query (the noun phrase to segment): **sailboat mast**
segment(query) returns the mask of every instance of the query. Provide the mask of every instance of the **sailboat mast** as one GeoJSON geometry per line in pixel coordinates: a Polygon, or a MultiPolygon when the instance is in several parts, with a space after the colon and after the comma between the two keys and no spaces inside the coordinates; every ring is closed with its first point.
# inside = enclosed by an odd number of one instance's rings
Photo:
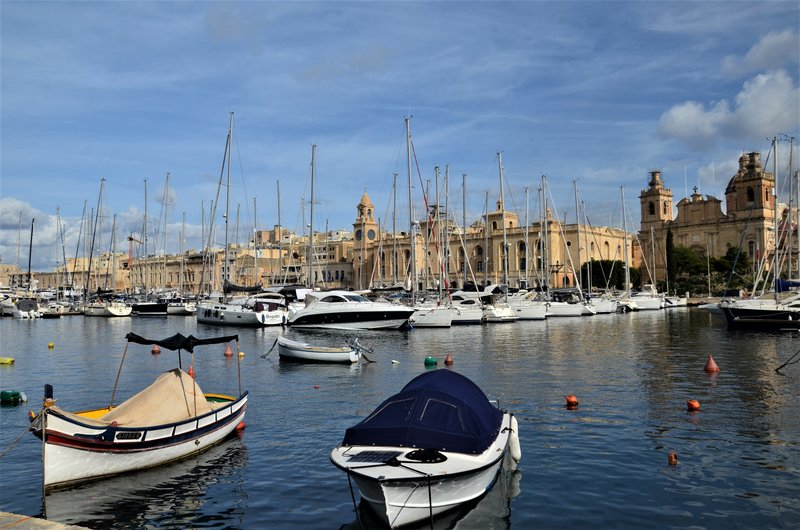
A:
{"type": "Polygon", "coordinates": [[[547,192],[546,176],[542,174],[542,184],[540,192],[542,197],[541,201],[542,207],[542,224],[544,231],[542,240],[543,242],[543,276],[545,284],[545,288],[549,294],[551,276],[550,263],[550,232],[549,228],[547,192]]]}
{"type": "Polygon", "coordinates": [[[779,266],[778,253],[779,243],[778,220],[777,189],[777,181],[778,177],[777,160],[778,156],[777,147],[777,137],[773,137],[773,169],[775,181],[775,185],[772,191],[774,215],[774,228],[773,232],[774,236],[774,266],[774,295],[776,302],[778,299],[778,290],[779,266]]]}
{"type": "Polygon", "coordinates": [[[628,238],[626,216],[626,208],[624,196],[624,187],[621,187],[622,215],[623,213],[623,232],[624,244],[625,266],[625,284],[624,288],[626,292],[630,292],[630,269],[628,249],[628,238]]]}
{"type": "Polygon", "coordinates": [[[228,238],[230,197],[230,172],[231,154],[233,142],[232,136],[233,132],[233,127],[234,113],[230,112],[227,153],[226,184],[226,212],[224,217],[225,221],[225,233],[223,259],[223,276],[222,280],[223,298],[227,301],[225,293],[225,287],[229,280],[228,262],[229,242],[228,238]]]}
{"type": "Polygon", "coordinates": [[[92,260],[98,220],[100,216],[100,206],[102,199],[105,178],[101,178],[100,192],[98,196],[98,205],[97,214],[95,217],[94,225],[91,243],[89,250],[88,259],[86,282],[84,293],[86,299],[88,295],[89,284],[91,280],[91,276],[92,260]]]}
{"type": "Polygon", "coordinates": [[[29,247],[28,267],[27,272],[27,289],[31,291],[31,275],[32,277],[31,271],[32,251],[33,239],[35,218],[32,218],[31,225],[29,247]]]}
{"type": "Polygon", "coordinates": [[[314,249],[314,194],[315,172],[315,155],[316,145],[312,143],[311,168],[311,186],[310,209],[309,239],[308,250],[308,283],[309,287],[313,287],[313,271],[314,249]]]}
{"type": "Polygon", "coordinates": [[[502,226],[502,238],[503,244],[501,254],[502,263],[503,283],[506,287],[506,297],[507,299],[508,277],[507,241],[507,239],[504,200],[504,185],[502,159],[502,153],[498,152],[499,177],[500,179],[500,203],[502,226]]]}
{"type": "MultiPolygon", "coordinates": [[[[466,224],[466,173],[462,173],[462,226],[464,241],[464,246],[466,242],[467,225],[466,224]]],[[[463,275],[462,286],[466,282],[467,276],[467,259],[466,252],[463,248],[461,252],[464,252],[464,259],[462,265],[462,271],[463,275]]]]}
{"type": "Polygon", "coordinates": [[[410,231],[410,253],[412,282],[411,283],[411,302],[413,306],[416,301],[417,277],[416,254],[416,241],[414,224],[413,205],[412,178],[411,153],[411,139],[410,116],[405,118],[406,125],[407,155],[408,196],[409,217],[410,231]]]}
{"type": "Polygon", "coordinates": [[[576,239],[577,245],[578,285],[578,289],[583,289],[582,274],[581,247],[580,234],[581,236],[580,227],[580,213],[577,184],[577,180],[573,178],[573,183],[575,199],[576,215],[576,230],[577,235],[576,239]]]}
{"type": "Polygon", "coordinates": [[[257,201],[255,196],[253,199],[254,216],[253,233],[254,266],[254,271],[253,284],[254,286],[258,285],[258,263],[257,226],[258,223],[257,218],[257,201]]]}
{"type": "Polygon", "coordinates": [[[278,276],[279,282],[283,283],[282,273],[283,275],[283,266],[282,237],[281,214],[280,184],[280,180],[276,181],[277,197],[277,217],[278,225],[277,223],[278,235],[277,233],[279,255],[278,256],[278,276]]]}
{"type": "Polygon", "coordinates": [[[180,256],[181,254],[180,263],[179,284],[179,288],[180,296],[183,297],[184,295],[184,286],[185,264],[185,255],[184,251],[185,235],[185,231],[186,213],[185,210],[182,214],[182,225],[179,246],[180,256]]]}
{"type": "Polygon", "coordinates": [[[396,214],[397,198],[397,172],[393,176],[393,201],[392,222],[393,260],[392,258],[393,281],[393,286],[396,286],[398,281],[397,267],[398,263],[397,248],[396,214]]]}
{"type": "Polygon", "coordinates": [[[530,258],[529,229],[530,225],[529,220],[529,187],[526,186],[524,190],[525,194],[525,204],[526,208],[525,219],[525,229],[524,233],[525,241],[525,269],[524,273],[525,283],[525,287],[529,289],[529,276],[528,272],[530,267],[530,258]]]}
{"type": "Polygon", "coordinates": [[[488,209],[489,191],[486,189],[485,194],[484,211],[485,215],[484,238],[485,239],[484,244],[485,249],[484,254],[484,287],[489,285],[488,272],[488,268],[490,252],[489,245],[489,226],[488,209]]]}

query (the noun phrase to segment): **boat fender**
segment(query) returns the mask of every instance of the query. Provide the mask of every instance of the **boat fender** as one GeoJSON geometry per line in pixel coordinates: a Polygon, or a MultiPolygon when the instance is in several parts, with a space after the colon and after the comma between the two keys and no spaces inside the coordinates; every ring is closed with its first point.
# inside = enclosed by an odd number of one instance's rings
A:
{"type": "Polygon", "coordinates": [[[521,459],[521,449],[519,437],[518,426],[518,422],[515,416],[512,415],[511,420],[511,429],[512,431],[509,440],[509,447],[510,453],[515,462],[519,462],[521,459]]]}

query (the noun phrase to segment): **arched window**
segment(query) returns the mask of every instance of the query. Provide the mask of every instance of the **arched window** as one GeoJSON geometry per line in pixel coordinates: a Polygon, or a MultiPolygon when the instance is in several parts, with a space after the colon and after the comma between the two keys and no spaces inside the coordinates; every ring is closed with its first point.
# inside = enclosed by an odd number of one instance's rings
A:
{"type": "Polygon", "coordinates": [[[474,250],[474,255],[476,263],[476,268],[478,272],[484,272],[484,264],[483,251],[482,247],[478,245],[474,250]]]}
{"type": "Polygon", "coordinates": [[[668,202],[666,201],[664,201],[663,206],[663,214],[666,215],[667,215],[668,211],[668,202]]]}
{"type": "Polygon", "coordinates": [[[523,240],[518,243],[517,253],[518,263],[518,270],[523,271],[527,271],[527,259],[526,244],[523,240]]]}
{"type": "Polygon", "coordinates": [[[465,267],[465,253],[463,248],[459,248],[458,251],[458,269],[463,271],[465,267]]]}
{"type": "Polygon", "coordinates": [[[751,203],[755,201],[755,195],[754,191],[752,187],[748,187],[746,190],[747,202],[751,203]]]}
{"type": "Polygon", "coordinates": [[[494,221],[492,223],[492,230],[497,230],[497,223],[498,222],[494,221]]]}
{"type": "Polygon", "coordinates": [[[610,245],[608,241],[607,241],[603,243],[603,251],[601,257],[601,259],[605,259],[609,260],[611,259],[610,250],[610,245]]]}
{"type": "Polygon", "coordinates": [[[648,205],[649,215],[655,215],[655,206],[653,202],[650,202],[648,205]]]}
{"type": "Polygon", "coordinates": [[[380,256],[381,262],[381,276],[385,278],[386,276],[386,266],[385,253],[381,252],[380,256]]]}

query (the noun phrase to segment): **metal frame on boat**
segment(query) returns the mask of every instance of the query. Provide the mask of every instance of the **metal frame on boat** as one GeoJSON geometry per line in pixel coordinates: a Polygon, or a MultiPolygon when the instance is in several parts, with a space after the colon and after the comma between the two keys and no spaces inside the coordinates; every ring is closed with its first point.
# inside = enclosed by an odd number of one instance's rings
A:
{"type": "Polygon", "coordinates": [[[238,351],[238,335],[202,339],[178,334],[163,340],[147,339],[129,332],[125,352],[130,343],[155,345],[179,352],[179,367],[161,374],[152,384],[119,405],[113,405],[119,374],[108,406],[74,413],[66,411],[55,405],[51,385],[45,385],[45,398],[42,410],[37,414],[31,413],[31,429],[42,441],[43,482],[45,490],[164,464],[201,451],[221,441],[240,425],[245,415],[248,393],[242,392],[239,372],[239,397],[202,392],[192,376],[180,369],[180,349],[193,353],[195,346],[236,341],[238,351]]]}

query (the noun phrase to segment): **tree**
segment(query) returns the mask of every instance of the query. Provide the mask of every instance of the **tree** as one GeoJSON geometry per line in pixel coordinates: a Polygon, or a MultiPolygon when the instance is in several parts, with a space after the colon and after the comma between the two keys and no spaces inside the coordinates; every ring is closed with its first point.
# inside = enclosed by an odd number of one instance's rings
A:
{"type": "Polygon", "coordinates": [[[675,249],[673,239],[673,235],[671,229],[668,228],[666,238],[666,274],[667,282],[672,280],[674,288],[677,278],[677,262],[675,254],[675,249]]]}

